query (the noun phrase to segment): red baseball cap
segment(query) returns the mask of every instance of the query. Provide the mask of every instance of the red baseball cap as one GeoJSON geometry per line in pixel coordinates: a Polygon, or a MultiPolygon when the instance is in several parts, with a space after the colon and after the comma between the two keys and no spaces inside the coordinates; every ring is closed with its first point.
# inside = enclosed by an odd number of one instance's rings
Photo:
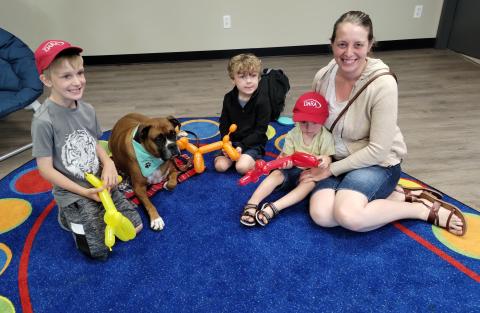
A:
{"type": "Polygon", "coordinates": [[[293,122],[314,122],[323,125],[327,119],[329,115],[328,103],[323,96],[316,92],[308,92],[301,95],[296,102],[293,111],[293,122]]]}
{"type": "Polygon", "coordinates": [[[41,43],[34,53],[37,70],[40,75],[43,71],[47,68],[57,56],[61,52],[67,50],[71,50],[79,53],[83,51],[83,49],[77,46],[73,46],[68,42],[61,40],[46,40],[41,43]]]}

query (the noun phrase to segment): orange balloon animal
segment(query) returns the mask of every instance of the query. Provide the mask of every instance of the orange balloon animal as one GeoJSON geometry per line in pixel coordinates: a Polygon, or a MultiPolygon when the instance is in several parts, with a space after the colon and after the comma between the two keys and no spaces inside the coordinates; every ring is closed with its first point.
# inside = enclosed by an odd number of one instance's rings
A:
{"type": "Polygon", "coordinates": [[[177,140],[177,144],[180,150],[186,150],[193,154],[193,158],[194,168],[197,173],[202,173],[205,169],[203,154],[222,149],[224,150],[231,160],[236,161],[240,158],[240,154],[232,145],[230,139],[230,134],[237,130],[237,124],[232,124],[229,128],[229,133],[223,137],[222,141],[215,142],[199,147],[197,147],[191,143],[187,137],[183,137],[177,140]]]}

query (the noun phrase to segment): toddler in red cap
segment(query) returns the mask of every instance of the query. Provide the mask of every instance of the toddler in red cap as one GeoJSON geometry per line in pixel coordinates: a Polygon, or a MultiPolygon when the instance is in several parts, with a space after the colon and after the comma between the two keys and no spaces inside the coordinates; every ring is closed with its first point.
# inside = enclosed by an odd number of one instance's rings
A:
{"type": "Polygon", "coordinates": [[[47,40],[42,42],[35,52],[35,60],[40,79],[50,90],[49,96],[33,116],[31,131],[33,143],[32,154],[36,159],[40,174],[53,185],[53,193],[59,209],[58,215],[60,226],[72,233],[78,249],[90,257],[98,259],[106,259],[109,251],[104,241],[105,225],[103,219],[105,211],[98,195],[104,188],[92,188],[85,179],[85,173],[92,173],[102,178],[105,187],[110,189],[112,199],[117,209],[132,222],[138,232],[142,226],[141,218],[135,208],[116,187],[118,174],[115,165],[97,140],[103,134],[93,106],[83,101],[82,98],[86,84],[84,72],[83,59],[80,55],[82,49],[62,40],[47,40]]]}
{"type": "MultiPolygon", "coordinates": [[[[284,157],[292,154],[295,152],[302,152],[314,155],[320,162],[319,167],[326,168],[331,162],[331,155],[335,154],[334,142],[333,135],[323,126],[329,115],[328,103],[321,94],[314,92],[308,92],[301,95],[296,102],[293,111],[293,121],[297,123],[294,128],[287,133],[282,151],[279,157],[284,157]]],[[[282,210],[301,201],[312,191],[315,186],[315,182],[308,182],[298,181],[303,168],[293,167],[291,161],[282,169],[272,171],[262,182],[257,188],[245,206],[241,218],[241,223],[247,226],[253,226],[257,223],[264,226],[282,210]],[[290,190],[285,196],[273,202],[265,203],[259,208],[261,201],[271,194],[275,189],[284,190],[290,190]]]]}

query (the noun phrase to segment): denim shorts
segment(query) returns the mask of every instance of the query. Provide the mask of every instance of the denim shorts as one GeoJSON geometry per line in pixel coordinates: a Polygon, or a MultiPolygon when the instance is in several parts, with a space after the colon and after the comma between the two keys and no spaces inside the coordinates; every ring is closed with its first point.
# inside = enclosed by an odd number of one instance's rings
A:
{"type": "Polygon", "coordinates": [[[282,173],[284,177],[284,179],[283,183],[278,186],[275,190],[288,191],[289,191],[295,188],[298,184],[299,178],[304,169],[302,169],[297,167],[293,167],[289,169],[279,169],[282,173]]]}
{"type": "Polygon", "coordinates": [[[377,199],[386,199],[394,190],[400,178],[401,170],[400,164],[388,167],[377,166],[379,165],[354,170],[338,176],[331,176],[321,181],[317,182],[312,194],[321,189],[332,189],[336,191],[341,190],[352,190],[357,191],[365,195],[369,201],[377,199]]]}

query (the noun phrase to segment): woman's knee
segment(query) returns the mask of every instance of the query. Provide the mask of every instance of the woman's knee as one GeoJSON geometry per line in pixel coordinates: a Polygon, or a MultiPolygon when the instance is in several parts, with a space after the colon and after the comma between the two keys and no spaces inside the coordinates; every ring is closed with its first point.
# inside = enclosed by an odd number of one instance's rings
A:
{"type": "Polygon", "coordinates": [[[333,207],[334,191],[328,192],[327,190],[323,190],[313,194],[310,199],[309,212],[310,216],[315,224],[324,227],[330,227],[337,226],[338,224],[335,219],[333,213],[333,207]]]}
{"type": "Polygon", "coordinates": [[[310,207],[309,212],[310,216],[314,223],[320,226],[325,227],[329,227],[336,226],[331,224],[335,224],[334,221],[332,211],[327,208],[323,207],[317,207],[319,206],[315,207],[310,207]]]}
{"type": "Polygon", "coordinates": [[[356,191],[343,189],[338,191],[336,195],[336,199],[334,209],[334,217],[342,227],[353,231],[362,232],[369,226],[369,222],[367,218],[365,206],[369,203],[367,197],[363,194],[356,191]]]}
{"type": "Polygon", "coordinates": [[[367,224],[363,217],[362,210],[357,209],[347,205],[340,205],[335,207],[333,213],[334,217],[338,222],[341,226],[352,231],[362,232],[367,224]]]}

